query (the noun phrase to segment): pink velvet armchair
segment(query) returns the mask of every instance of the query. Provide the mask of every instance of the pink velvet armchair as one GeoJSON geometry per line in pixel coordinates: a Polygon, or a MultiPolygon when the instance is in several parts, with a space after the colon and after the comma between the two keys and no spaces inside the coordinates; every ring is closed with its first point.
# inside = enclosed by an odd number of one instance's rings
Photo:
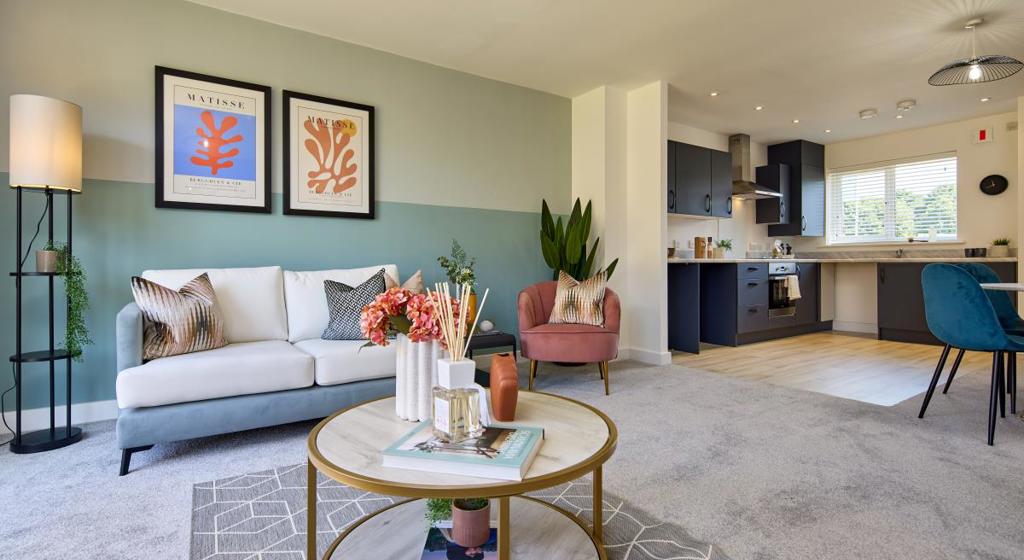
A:
{"type": "Polygon", "coordinates": [[[557,281],[546,281],[527,287],[518,294],[518,322],[523,356],[530,360],[529,390],[533,389],[539,362],[597,363],[605,386],[605,393],[609,395],[609,373],[608,362],[617,357],[620,320],[620,300],[613,290],[607,288],[603,304],[604,326],[596,326],[577,324],[547,324],[554,303],[557,285],[557,281]]]}

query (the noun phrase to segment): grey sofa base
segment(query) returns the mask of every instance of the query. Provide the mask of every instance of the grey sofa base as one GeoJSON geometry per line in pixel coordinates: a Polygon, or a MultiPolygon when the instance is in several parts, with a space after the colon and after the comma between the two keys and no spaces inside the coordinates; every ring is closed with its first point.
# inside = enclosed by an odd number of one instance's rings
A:
{"type": "Polygon", "coordinates": [[[314,386],[306,388],[153,407],[121,409],[116,423],[117,443],[122,452],[121,475],[127,474],[132,454],[149,448],[156,444],[235,432],[284,424],[325,417],[339,410],[358,403],[395,394],[395,377],[390,377],[329,386],[314,386]]]}

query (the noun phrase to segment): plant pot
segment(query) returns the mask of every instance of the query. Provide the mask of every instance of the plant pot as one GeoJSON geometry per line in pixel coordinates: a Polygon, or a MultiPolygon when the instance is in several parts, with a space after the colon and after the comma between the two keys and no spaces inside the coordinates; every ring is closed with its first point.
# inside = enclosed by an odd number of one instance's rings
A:
{"type": "Polygon", "coordinates": [[[726,252],[725,248],[717,247],[713,249],[713,258],[716,259],[724,259],[725,257],[726,252]]]}
{"type": "Polygon", "coordinates": [[[490,502],[483,509],[473,510],[460,509],[458,500],[454,500],[452,506],[452,540],[457,544],[465,548],[480,547],[490,539],[490,502]]]}
{"type": "Polygon", "coordinates": [[[1009,257],[1009,247],[1005,245],[993,245],[988,250],[988,256],[993,257],[1009,257]]]}
{"type": "Polygon", "coordinates": [[[49,250],[36,250],[36,271],[42,273],[52,273],[56,272],[57,261],[58,255],[57,251],[49,250]]]}

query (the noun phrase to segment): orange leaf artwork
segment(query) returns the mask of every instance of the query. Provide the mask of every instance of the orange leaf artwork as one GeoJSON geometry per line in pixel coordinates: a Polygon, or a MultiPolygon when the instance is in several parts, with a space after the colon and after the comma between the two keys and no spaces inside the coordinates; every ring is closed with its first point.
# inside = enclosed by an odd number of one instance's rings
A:
{"type": "Polygon", "coordinates": [[[203,139],[198,142],[200,147],[195,152],[200,155],[191,157],[191,162],[196,165],[209,167],[211,175],[217,176],[218,170],[225,168],[230,168],[235,164],[229,159],[239,154],[239,149],[235,148],[225,151],[220,151],[225,145],[242,141],[243,136],[239,134],[225,139],[225,134],[238,123],[234,116],[225,116],[221,121],[219,129],[216,125],[214,115],[209,111],[203,111],[200,117],[207,129],[197,128],[196,132],[203,139]]]}
{"type": "Polygon", "coordinates": [[[358,133],[355,123],[349,119],[333,120],[328,124],[322,119],[307,119],[304,123],[304,127],[311,137],[305,140],[304,145],[307,151],[311,154],[318,165],[318,169],[308,172],[307,188],[319,194],[329,191],[335,194],[341,193],[355,186],[358,180],[354,175],[358,166],[350,161],[354,155],[354,151],[347,147],[352,137],[358,133]]]}

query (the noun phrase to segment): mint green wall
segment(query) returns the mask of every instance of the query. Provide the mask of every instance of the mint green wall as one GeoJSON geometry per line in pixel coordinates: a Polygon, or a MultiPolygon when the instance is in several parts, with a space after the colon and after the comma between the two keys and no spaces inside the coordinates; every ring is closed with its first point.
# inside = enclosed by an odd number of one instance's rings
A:
{"type": "MultiPolygon", "coordinates": [[[[546,197],[555,212],[566,212],[570,204],[571,105],[568,99],[435,66],[398,56],[176,0],[3,0],[0,16],[0,185],[7,185],[8,97],[14,93],[33,93],[67,99],[83,106],[85,194],[75,198],[75,251],[84,260],[93,307],[87,317],[95,344],[86,350],[85,363],[76,366],[75,403],[114,398],[113,318],[131,298],[127,278],[148,268],[280,265],[292,269],[352,267],[394,262],[405,275],[422,268],[429,283],[440,278],[435,257],[446,252],[454,236],[478,259],[479,284],[492,290],[484,315],[506,329],[515,329],[515,295],[524,286],[547,277],[538,246],[540,200],[546,197]],[[154,209],[153,178],[154,65],[162,65],[272,86],[273,215],[154,209]],[[283,88],[374,105],[377,117],[376,158],[377,220],[370,221],[282,216],[281,211],[280,105],[283,88]]],[[[26,314],[36,319],[27,333],[27,348],[40,348],[45,342],[44,280],[27,280],[26,314]]],[[[14,193],[4,187],[0,195],[0,256],[6,268],[14,267],[14,193]]],[[[14,351],[14,281],[0,281],[0,354],[5,357],[14,351]]],[[[26,409],[46,405],[45,367],[36,365],[26,370],[26,409]]],[[[43,198],[28,197],[24,228],[30,237],[43,198]]],[[[58,198],[58,230],[62,232],[64,200],[58,198]]],[[[5,373],[0,376],[0,390],[10,382],[5,373]]]]}
{"type": "MultiPolygon", "coordinates": [[[[113,334],[115,313],[132,298],[127,279],[147,268],[219,267],[280,265],[293,270],[357,267],[396,262],[403,277],[421,268],[428,283],[444,279],[435,258],[446,253],[452,238],[457,238],[478,261],[479,286],[492,290],[481,318],[491,318],[501,329],[515,329],[515,298],[521,287],[549,277],[538,249],[539,214],[384,202],[378,205],[378,219],[372,221],[286,216],[280,214],[281,195],[274,195],[275,215],[156,209],[153,204],[153,184],[87,180],[83,194],[74,198],[74,249],[87,271],[92,307],[86,318],[95,344],[86,348],[84,364],[75,364],[74,402],[114,399],[115,363],[113,334]]],[[[29,350],[46,347],[46,279],[27,278],[24,308],[30,327],[25,334],[29,350]]],[[[0,289],[0,339],[4,358],[14,352],[14,282],[8,279],[0,289]]],[[[14,267],[14,227],[15,191],[5,188],[0,192],[5,224],[0,237],[0,261],[14,267]]],[[[46,366],[29,364],[25,371],[27,408],[46,406],[46,366]]],[[[43,195],[25,192],[25,233],[30,237],[42,207],[43,195]]],[[[57,237],[64,238],[65,197],[56,196],[57,237]]],[[[7,184],[7,173],[0,173],[0,184],[7,184]]],[[[9,374],[2,374],[2,385],[9,385],[9,374]]],[[[13,405],[13,397],[8,395],[8,411],[13,405]]],[[[34,267],[33,254],[25,266],[34,267]]]]}

